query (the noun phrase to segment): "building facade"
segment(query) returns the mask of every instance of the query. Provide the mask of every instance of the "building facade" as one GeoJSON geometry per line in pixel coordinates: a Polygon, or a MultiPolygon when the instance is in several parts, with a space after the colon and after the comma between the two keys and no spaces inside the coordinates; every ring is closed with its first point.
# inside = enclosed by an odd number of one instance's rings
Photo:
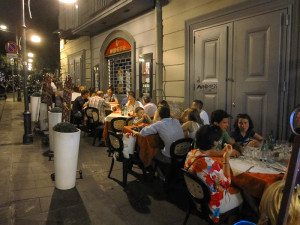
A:
{"type": "Polygon", "coordinates": [[[112,85],[120,99],[129,89],[134,90],[140,95],[149,94],[156,100],[166,99],[178,112],[192,103],[193,99],[201,99],[204,103],[204,107],[209,114],[216,109],[225,109],[234,117],[239,113],[248,113],[254,121],[256,132],[265,136],[271,132],[278,138],[286,139],[288,132],[288,117],[293,107],[300,102],[300,94],[297,89],[300,85],[299,70],[299,0],[224,0],[220,1],[212,0],[201,1],[197,0],[143,1],[78,1],[78,7],[62,5],[60,9],[61,49],[61,71],[64,76],[68,74],[73,75],[74,83],[103,90],[112,85]]]}

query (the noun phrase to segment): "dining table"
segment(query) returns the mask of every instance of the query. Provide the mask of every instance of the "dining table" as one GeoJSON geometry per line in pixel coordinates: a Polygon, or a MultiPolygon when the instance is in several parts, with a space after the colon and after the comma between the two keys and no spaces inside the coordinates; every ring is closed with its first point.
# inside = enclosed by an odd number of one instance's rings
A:
{"type": "MultiPolygon", "coordinates": [[[[250,157],[242,156],[238,157],[240,158],[231,158],[229,162],[231,169],[231,178],[232,184],[242,190],[246,193],[256,198],[262,199],[261,198],[264,192],[270,185],[279,180],[282,180],[286,171],[287,167],[275,161],[269,160],[264,160],[250,157]]],[[[223,157],[211,157],[222,165],[223,163],[223,157]]]]}
{"type": "Polygon", "coordinates": [[[114,118],[122,117],[128,119],[126,118],[130,118],[133,117],[127,114],[128,115],[122,115],[120,110],[116,110],[118,111],[115,111],[111,113],[107,116],[105,117],[104,124],[103,135],[102,135],[106,143],[107,143],[108,134],[109,133],[107,132],[111,130],[111,120],[114,118]]]}

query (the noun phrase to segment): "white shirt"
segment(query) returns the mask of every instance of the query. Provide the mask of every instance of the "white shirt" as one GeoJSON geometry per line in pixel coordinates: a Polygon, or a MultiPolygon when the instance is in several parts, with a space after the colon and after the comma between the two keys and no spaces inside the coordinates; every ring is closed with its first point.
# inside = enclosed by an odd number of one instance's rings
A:
{"type": "Polygon", "coordinates": [[[54,94],[57,90],[57,88],[55,84],[53,83],[55,82],[51,82],[51,87],[54,94]]]}
{"type": "Polygon", "coordinates": [[[144,108],[141,102],[140,102],[136,100],[135,101],[135,105],[133,106],[134,105],[129,105],[129,103],[128,101],[126,105],[127,107],[127,111],[130,112],[135,112],[135,110],[137,107],[141,107],[144,108]]]}
{"type": "Polygon", "coordinates": [[[157,106],[153,103],[150,102],[145,105],[144,106],[144,110],[147,115],[152,118],[152,116],[153,118],[156,110],[157,110],[157,106]]]}
{"type": "Polygon", "coordinates": [[[200,117],[203,121],[204,125],[209,125],[210,124],[208,114],[206,113],[207,112],[202,109],[200,113],[200,117]]]}

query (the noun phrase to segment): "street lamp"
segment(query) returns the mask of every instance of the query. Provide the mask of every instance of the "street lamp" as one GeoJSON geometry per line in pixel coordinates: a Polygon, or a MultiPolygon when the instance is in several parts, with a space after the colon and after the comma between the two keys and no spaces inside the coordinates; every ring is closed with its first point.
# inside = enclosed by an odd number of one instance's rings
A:
{"type": "Polygon", "coordinates": [[[67,3],[74,3],[78,1],[76,0],[59,0],[60,2],[67,3]]]}
{"type": "Polygon", "coordinates": [[[41,42],[41,38],[39,36],[35,35],[34,35],[32,36],[31,37],[31,41],[35,43],[40,43],[41,42]]]}
{"type": "Polygon", "coordinates": [[[0,29],[4,31],[8,30],[7,29],[7,26],[2,24],[1,26],[0,24],[0,29]]]}
{"type": "Polygon", "coordinates": [[[23,63],[24,85],[24,114],[23,112],[24,120],[24,127],[23,144],[32,144],[33,142],[33,137],[31,127],[31,114],[29,110],[28,94],[27,83],[28,70],[27,65],[26,43],[26,34],[25,15],[25,5],[24,0],[22,0],[22,35],[23,58],[22,57],[23,63]]]}
{"type": "Polygon", "coordinates": [[[33,58],[34,56],[34,54],[30,52],[28,53],[28,57],[29,57],[33,58]]]}

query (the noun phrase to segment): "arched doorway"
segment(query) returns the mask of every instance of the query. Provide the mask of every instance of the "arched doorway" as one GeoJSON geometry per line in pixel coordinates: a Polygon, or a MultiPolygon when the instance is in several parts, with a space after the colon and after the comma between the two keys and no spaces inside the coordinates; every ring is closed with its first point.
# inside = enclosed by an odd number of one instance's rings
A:
{"type": "Polygon", "coordinates": [[[135,46],[135,42],[132,36],[128,32],[124,31],[113,31],[105,40],[102,45],[100,52],[100,69],[101,73],[99,77],[100,79],[100,90],[106,91],[109,86],[111,86],[114,88],[114,92],[117,96],[120,101],[125,97],[126,93],[130,90],[136,91],[136,71],[135,46]]]}

